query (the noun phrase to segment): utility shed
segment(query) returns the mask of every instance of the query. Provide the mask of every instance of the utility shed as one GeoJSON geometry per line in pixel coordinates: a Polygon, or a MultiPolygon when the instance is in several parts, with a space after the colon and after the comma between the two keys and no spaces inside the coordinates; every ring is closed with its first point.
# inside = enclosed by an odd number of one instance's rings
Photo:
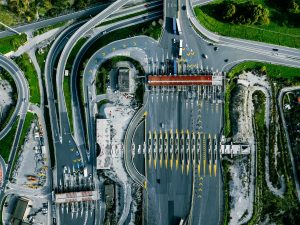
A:
{"type": "Polygon", "coordinates": [[[16,201],[15,208],[14,208],[11,220],[11,224],[14,225],[20,225],[24,224],[23,221],[27,216],[29,214],[30,208],[28,207],[29,203],[29,200],[25,198],[21,197],[18,197],[16,201]]]}
{"type": "Polygon", "coordinates": [[[122,92],[129,92],[129,69],[127,68],[120,68],[118,72],[119,72],[118,77],[118,83],[119,91],[122,92]]]}

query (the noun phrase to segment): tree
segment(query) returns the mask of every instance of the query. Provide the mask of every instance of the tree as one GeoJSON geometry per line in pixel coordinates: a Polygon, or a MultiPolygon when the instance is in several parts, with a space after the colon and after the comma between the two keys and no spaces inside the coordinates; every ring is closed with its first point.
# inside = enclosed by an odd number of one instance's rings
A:
{"type": "Polygon", "coordinates": [[[75,0],[74,5],[76,9],[81,9],[86,7],[86,5],[87,5],[85,0],[75,0]]]}
{"type": "Polygon", "coordinates": [[[261,74],[266,74],[267,70],[267,67],[265,66],[261,66],[260,71],[261,74]]]}
{"type": "Polygon", "coordinates": [[[235,4],[234,4],[231,2],[227,3],[223,3],[225,4],[223,10],[222,9],[223,13],[223,18],[224,20],[228,20],[234,17],[236,13],[236,8],[235,4]]]}
{"type": "Polygon", "coordinates": [[[289,4],[288,6],[289,12],[294,13],[298,13],[299,8],[299,4],[294,0],[292,0],[289,4]]]}

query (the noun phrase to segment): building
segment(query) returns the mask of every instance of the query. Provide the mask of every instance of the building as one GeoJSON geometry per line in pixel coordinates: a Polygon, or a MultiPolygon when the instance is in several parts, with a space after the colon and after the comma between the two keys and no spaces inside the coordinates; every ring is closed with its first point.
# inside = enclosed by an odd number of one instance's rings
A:
{"type": "Polygon", "coordinates": [[[231,155],[231,158],[234,155],[246,155],[250,154],[250,150],[251,150],[249,145],[243,144],[235,144],[231,143],[229,144],[221,144],[221,148],[220,151],[222,155],[231,155]]]}
{"type": "Polygon", "coordinates": [[[27,217],[30,211],[30,206],[29,208],[30,202],[30,200],[26,198],[22,197],[18,197],[15,204],[15,208],[13,209],[13,213],[11,219],[11,223],[12,225],[16,225],[29,224],[26,222],[27,218],[27,217]]]}
{"type": "Polygon", "coordinates": [[[119,91],[122,92],[129,92],[129,69],[127,68],[119,68],[118,75],[118,83],[119,91]]]}

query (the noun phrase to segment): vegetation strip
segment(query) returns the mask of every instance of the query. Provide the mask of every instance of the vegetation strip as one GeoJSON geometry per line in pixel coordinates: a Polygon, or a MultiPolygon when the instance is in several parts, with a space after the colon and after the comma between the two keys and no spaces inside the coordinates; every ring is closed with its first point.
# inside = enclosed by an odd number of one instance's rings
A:
{"type": "Polygon", "coordinates": [[[222,35],[251,40],[265,42],[278,45],[282,45],[291,47],[300,48],[300,14],[299,5],[297,6],[300,2],[293,0],[280,1],[276,0],[271,1],[263,0],[244,1],[238,0],[233,0],[231,1],[215,1],[207,5],[194,7],[195,13],[199,21],[203,25],[209,30],[216,32],[222,35]],[[296,4],[292,5],[293,1],[296,4]]]}
{"type": "Polygon", "coordinates": [[[34,104],[40,104],[40,95],[38,77],[36,71],[33,64],[32,64],[30,59],[28,55],[27,54],[23,54],[23,55],[15,59],[15,61],[18,65],[22,69],[27,80],[29,85],[30,93],[30,102],[34,104]]]}

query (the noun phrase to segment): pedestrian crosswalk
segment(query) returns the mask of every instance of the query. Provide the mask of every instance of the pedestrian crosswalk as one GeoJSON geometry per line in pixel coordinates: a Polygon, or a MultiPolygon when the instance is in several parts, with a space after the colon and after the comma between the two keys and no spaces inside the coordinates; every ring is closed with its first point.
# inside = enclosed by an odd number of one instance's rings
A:
{"type": "Polygon", "coordinates": [[[188,174],[193,171],[193,168],[196,168],[199,175],[203,175],[216,176],[217,170],[217,165],[219,158],[220,141],[216,134],[198,132],[187,130],[180,130],[176,129],[166,130],[160,130],[148,131],[144,145],[136,146],[133,144],[131,149],[133,158],[137,155],[144,155],[146,163],[149,168],[153,167],[155,170],[160,169],[180,170],[183,173],[188,174]],[[143,149],[138,152],[137,149],[143,149]]]}

